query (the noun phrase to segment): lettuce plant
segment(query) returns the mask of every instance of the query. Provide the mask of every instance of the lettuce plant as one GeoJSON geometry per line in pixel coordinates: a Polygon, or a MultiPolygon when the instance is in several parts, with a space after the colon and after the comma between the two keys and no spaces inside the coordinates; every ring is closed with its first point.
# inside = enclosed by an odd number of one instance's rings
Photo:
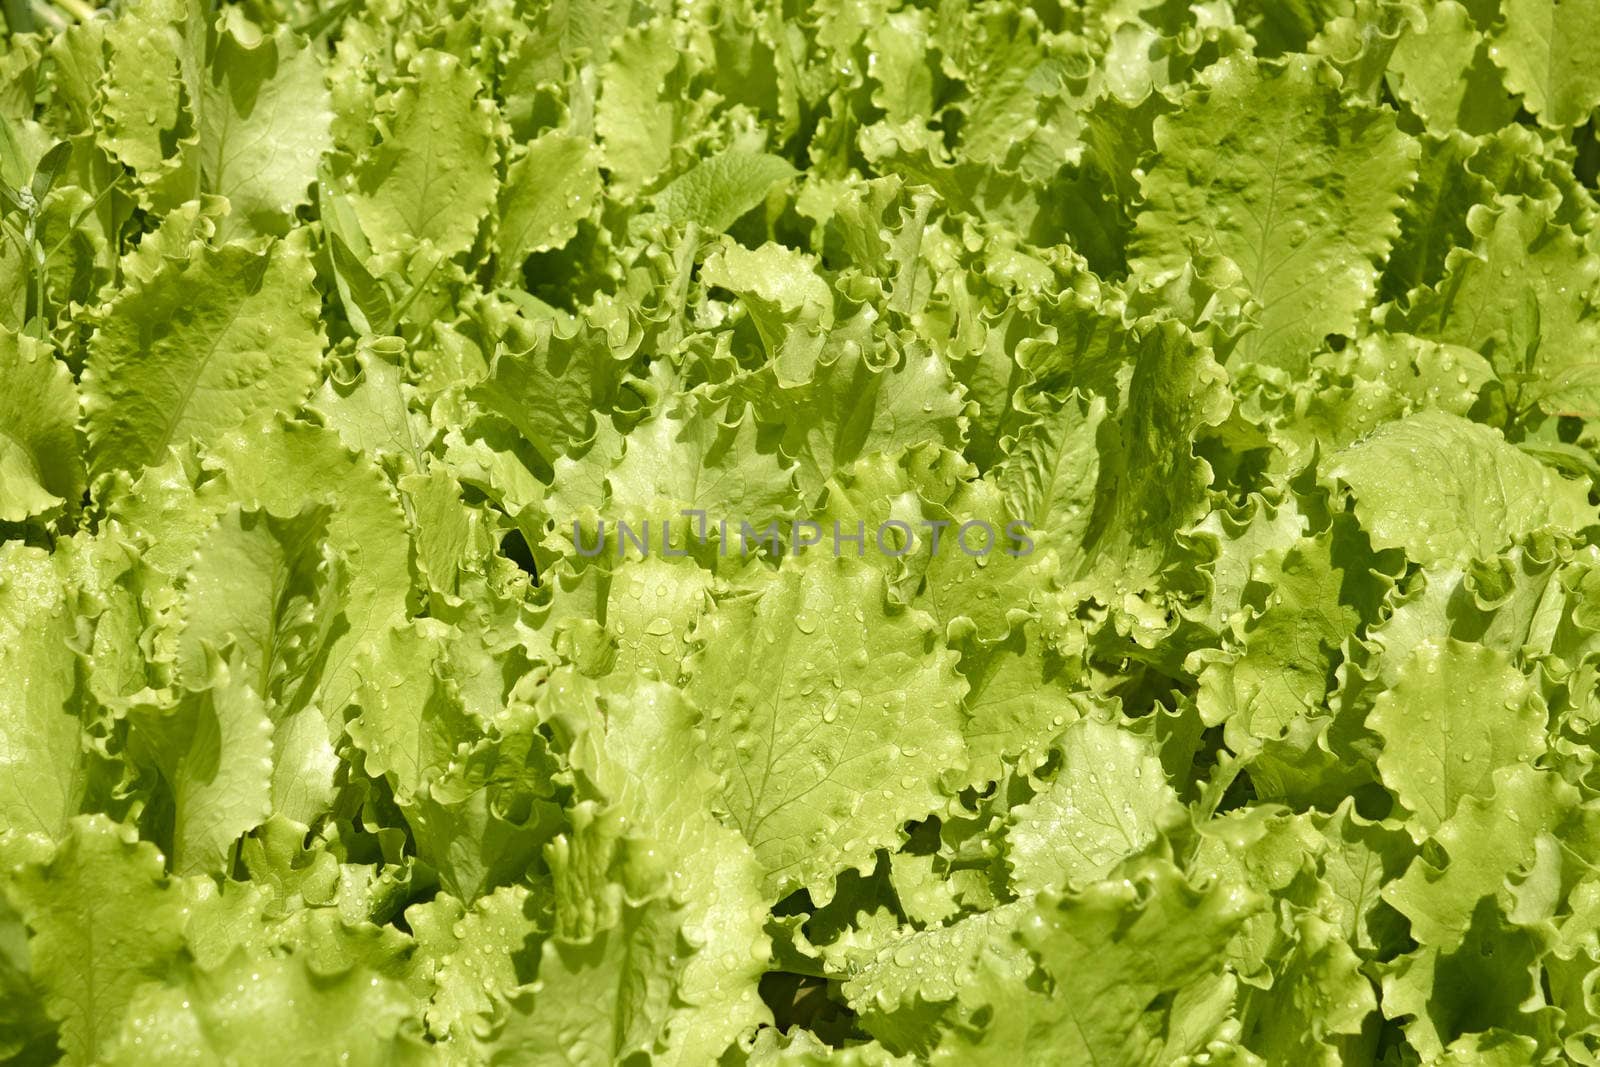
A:
{"type": "Polygon", "coordinates": [[[489,0],[11,1],[0,80],[0,1059],[21,1064],[1600,1064],[1600,316],[1596,0],[978,0],[489,0]]]}

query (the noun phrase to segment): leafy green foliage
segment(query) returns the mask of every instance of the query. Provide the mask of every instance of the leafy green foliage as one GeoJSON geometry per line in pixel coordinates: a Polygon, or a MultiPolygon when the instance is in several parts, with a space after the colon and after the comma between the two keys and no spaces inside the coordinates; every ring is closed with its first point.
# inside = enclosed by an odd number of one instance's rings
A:
{"type": "Polygon", "coordinates": [[[1212,0],[1206,3],[667,0],[275,0],[217,7],[192,0],[6,0],[0,84],[0,1063],[397,1064],[1508,1064],[1600,1062],[1600,267],[1595,0],[1212,0]]]}

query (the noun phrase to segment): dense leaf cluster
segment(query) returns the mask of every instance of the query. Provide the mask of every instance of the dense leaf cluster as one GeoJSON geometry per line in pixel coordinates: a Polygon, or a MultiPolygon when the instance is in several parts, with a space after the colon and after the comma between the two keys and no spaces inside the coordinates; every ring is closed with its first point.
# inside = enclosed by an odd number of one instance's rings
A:
{"type": "Polygon", "coordinates": [[[23,1063],[976,1064],[1600,1063],[1600,511],[1600,230],[1596,0],[1046,0],[484,0],[122,1],[109,11],[13,2],[0,73],[0,1057],[23,1063]],[[1026,526],[1032,552],[954,550],[965,523],[1026,526]],[[602,532],[667,522],[672,532],[647,555],[602,532]],[[791,552],[804,528],[867,534],[791,552]],[[745,552],[744,523],[785,539],[745,552]]]}

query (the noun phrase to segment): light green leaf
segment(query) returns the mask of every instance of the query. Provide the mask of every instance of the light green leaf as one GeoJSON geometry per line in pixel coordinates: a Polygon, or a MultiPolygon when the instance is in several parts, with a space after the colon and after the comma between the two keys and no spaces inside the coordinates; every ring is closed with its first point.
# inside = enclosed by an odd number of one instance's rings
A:
{"type": "Polygon", "coordinates": [[[400,984],[357,968],[332,975],[317,974],[298,956],[252,960],[240,950],[214,970],[191,967],[174,982],[145,986],[131,1002],[117,1043],[105,1063],[130,1067],[153,1062],[199,1067],[237,1059],[243,1049],[272,1050],[272,1056],[286,1063],[332,1062],[360,1067],[438,1063],[434,1050],[406,1031],[407,1021],[415,1017],[414,1001],[400,984]]]}
{"type": "Polygon", "coordinates": [[[1278,738],[1298,720],[1312,713],[1322,701],[1331,663],[1341,642],[1355,632],[1361,613],[1344,599],[1348,575],[1335,556],[1335,539],[1330,533],[1313,538],[1301,538],[1283,550],[1268,550],[1252,566],[1251,582],[1266,590],[1264,602],[1238,622],[1236,634],[1241,647],[1235,654],[1215,657],[1202,653],[1197,663],[1212,659],[1201,671],[1198,703],[1203,716],[1210,725],[1227,720],[1227,740],[1232,749],[1242,752],[1263,740],[1278,738]]]}
{"type": "Polygon", "coordinates": [[[1436,283],[1444,272],[1446,258],[1455,246],[1472,243],[1466,220],[1470,209],[1493,194],[1487,182],[1467,169],[1468,160],[1480,149],[1480,141],[1459,132],[1440,135],[1424,134],[1420,140],[1421,149],[1417,179],[1399,213],[1400,233],[1386,262],[1380,296],[1398,300],[1419,286],[1436,283]]]}
{"type": "Polygon", "coordinates": [[[382,475],[368,459],[348,449],[331,429],[294,422],[251,427],[227,435],[214,450],[214,465],[224,476],[207,483],[205,497],[220,512],[227,502],[277,515],[295,515],[308,507],[333,502],[327,521],[327,547],[345,560],[344,623],[326,652],[317,701],[336,723],[358,682],[353,656],[363,645],[378,640],[406,605],[411,584],[410,546],[400,505],[382,475]]]}
{"type": "Polygon", "coordinates": [[[198,59],[192,42],[204,36],[200,6],[190,0],[139,0],[106,32],[106,56],[101,87],[108,149],[136,172],[143,184],[159,181],[170,154],[166,143],[186,120],[184,97],[187,90],[190,108],[199,95],[198,59]]]}
{"type": "Polygon", "coordinates": [[[171,790],[174,813],[172,868],[180,874],[224,872],[233,842],[269,816],[272,770],[272,725],[259,696],[249,685],[245,664],[237,657],[231,665],[213,657],[203,689],[182,692],[174,708],[136,704],[132,714],[135,751],[147,750],[171,790]]]}
{"type": "Polygon", "coordinates": [[[506,182],[499,195],[500,239],[497,253],[501,278],[517,279],[527,255],[561,247],[575,235],[578,223],[591,213],[602,189],[596,150],[590,142],[560,130],[541,134],[508,169],[506,182]]]}
{"type": "Polygon", "coordinates": [[[194,564],[184,577],[181,610],[184,622],[178,648],[178,667],[189,685],[200,687],[209,683],[209,654],[232,646],[245,673],[242,679],[257,695],[279,710],[293,695],[292,684],[315,666],[317,623],[339,613],[340,607],[328,593],[333,562],[324,554],[329,509],[312,507],[288,519],[266,513],[230,508],[200,542],[194,564]]]}
{"type": "Polygon", "coordinates": [[[1063,887],[1078,887],[1104,879],[1117,864],[1153,842],[1179,799],[1169,785],[1153,743],[1116,724],[1085,717],[1069,726],[1054,746],[1059,765],[1054,776],[1028,803],[1013,808],[1006,839],[1013,884],[1018,894],[1030,894],[1063,887]]]}
{"type": "Polygon", "coordinates": [[[1093,516],[1095,491],[1099,480],[1101,460],[1097,437],[1107,412],[1105,397],[1097,396],[1087,401],[1074,396],[1059,404],[1046,404],[1046,410],[1021,430],[1008,456],[997,466],[996,479],[1008,503],[1008,514],[1027,521],[1038,533],[1039,539],[1061,549],[1082,544],[1087,538],[1093,516]]]}
{"type": "Polygon", "coordinates": [[[726,239],[706,255],[699,271],[703,284],[724,288],[740,297],[769,355],[775,360],[778,383],[783,386],[802,384],[810,379],[818,361],[824,357],[825,332],[834,325],[834,296],[813,257],[770,241],[752,250],[726,239]]]}
{"type": "Polygon", "coordinates": [[[1074,336],[1074,348],[1046,344],[1030,350],[1024,366],[1038,378],[1038,389],[1062,396],[1072,389],[1106,398],[1107,413],[1096,433],[1099,461],[1093,508],[1082,547],[1061,546],[1074,576],[1094,574],[1120,581],[1138,581],[1159,570],[1172,556],[1176,531],[1200,520],[1208,508],[1207,487],[1212,477],[1209,463],[1195,454],[1194,441],[1228,416],[1232,403],[1227,374],[1210,351],[1173,321],[1145,322],[1131,328],[1099,311],[1062,323],[1074,336]]]}
{"type": "Polygon", "coordinates": [[[569,328],[548,319],[530,327],[525,346],[509,347],[497,355],[487,378],[469,391],[468,396],[518,431],[544,463],[549,464],[595,434],[595,412],[608,410],[618,402],[626,354],[615,352],[605,331],[582,319],[569,328]]]}
{"type": "Polygon", "coordinates": [[[1359,1049],[1364,1024],[1378,1007],[1372,981],[1362,971],[1362,961],[1334,927],[1315,914],[1302,914],[1295,923],[1296,943],[1269,990],[1253,991],[1242,1013],[1247,1021],[1241,1043],[1268,1063],[1346,1063],[1346,1049],[1359,1049]]]}
{"type": "Polygon", "coordinates": [[[201,169],[207,191],[228,198],[232,210],[222,224],[223,237],[235,233],[280,233],[286,231],[293,209],[307,201],[322,155],[331,148],[331,102],[315,47],[307,47],[285,31],[270,36],[230,14],[220,35],[199,106],[201,169]]]}
{"type": "Polygon", "coordinates": [[[801,488],[806,498],[814,498],[828,479],[855,460],[878,453],[894,454],[925,442],[956,450],[963,440],[964,404],[948,364],[935,352],[916,340],[875,350],[878,340],[866,336],[854,341],[845,330],[826,331],[815,324],[803,324],[787,333],[789,340],[774,352],[774,361],[760,373],[734,385],[738,395],[748,397],[759,420],[782,426],[784,451],[796,459],[801,488]],[[811,335],[825,346],[795,345],[795,338],[811,335]],[[808,350],[802,358],[792,361],[798,347],[808,350]]]}
{"type": "Polygon", "coordinates": [[[868,864],[875,848],[893,843],[903,822],[926,815],[940,803],[939,778],[964,762],[957,707],[965,687],[954,668],[956,657],[936,640],[927,616],[887,603],[881,574],[852,559],[812,554],[787,562],[758,597],[723,601],[695,632],[702,646],[689,692],[699,707],[717,713],[706,722],[713,766],[724,776],[728,811],[766,868],[768,891],[774,898],[797,886],[809,887],[814,898],[825,898],[836,870],[868,864]]]}
{"type": "Polygon", "coordinates": [[[655,554],[641,560],[631,556],[618,562],[612,575],[606,610],[606,625],[618,646],[612,672],[619,676],[650,676],[678,686],[687,681],[692,632],[699,619],[711,607],[712,573],[690,562],[655,554]]]}
{"type": "Polygon", "coordinates": [[[1431,564],[1489,557],[1517,538],[1544,527],[1576,531],[1596,521],[1596,509],[1587,502],[1587,488],[1561,477],[1529,455],[1508,444],[1495,430],[1440,411],[1423,411],[1387,425],[1335,455],[1328,472],[1352,489],[1358,515],[1377,548],[1400,547],[1416,562],[1431,564]]]}
{"type": "Polygon", "coordinates": [[[90,345],[83,382],[91,473],[125,468],[134,471],[165,458],[168,447],[196,436],[208,444],[254,415],[294,408],[310,391],[321,364],[323,343],[320,314],[305,230],[258,253],[237,245],[197,250],[189,260],[166,260],[151,279],[128,286],[108,306],[90,345]]]}
{"type": "Polygon", "coordinates": [[[77,388],[66,365],[54,358],[49,349],[33,338],[0,328],[0,377],[7,385],[0,397],[0,522],[20,522],[78,508],[84,487],[84,471],[76,429],[78,414],[77,388]]]}
{"type": "Polygon", "coordinates": [[[85,760],[77,707],[79,665],[69,642],[77,633],[68,596],[54,560],[41,550],[10,540],[0,544],[0,677],[7,680],[0,688],[0,832],[39,833],[54,839],[66,832],[68,819],[78,812],[85,786],[85,760]]]}
{"type": "Polygon", "coordinates": [[[661,212],[675,223],[694,223],[710,233],[721,233],[730,227],[737,219],[763,202],[772,187],[795,176],[796,172],[788,162],[776,156],[730,150],[702,161],[655,194],[654,203],[661,212]]]}
{"type": "Polygon", "coordinates": [[[1214,554],[1210,567],[1211,592],[1204,622],[1219,633],[1245,605],[1245,597],[1256,560],[1271,551],[1285,552],[1305,533],[1305,519],[1293,500],[1274,502],[1258,497],[1251,500],[1242,514],[1223,508],[1213,509],[1189,534],[1212,542],[1214,554]]]}
{"type": "Polygon", "coordinates": [[[670,20],[659,19],[631,28],[614,43],[610,59],[601,71],[602,90],[595,108],[594,122],[615,195],[629,196],[659,177],[668,165],[679,131],[672,105],[662,97],[666,80],[681,60],[672,40],[675,28],[670,20]]]}
{"type": "Polygon", "coordinates": [[[536,916],[537,899],[524,887],[506,886],[476,900],[469,910],[447,894],[407,908],[405,915],[435,991],[426,1011],[429,1031],[441,1038],[451,1038],[465,1049],[478,1039],[475,1029],[492,1017],[498,998],[510,996],[524,980],[520,974],[530,963],[539,932],[536,916]]]}
{"type": "Polygon", "coordinates": [[[1476,206],[1466,216],[1475,247],[1453,249],[1446,259],[1446,272],[1435,290],[1418,294],[1415,331],[1480,351],[1489,357],[1520,407],[1536,404],[1547,412],[1592,415],[1600,412],[1600,360],[1594,357],[1600,342],[1600,317],[1594,309],[1600,289],[1600,263],[1581,239],[1552,217],[1551,207],[1522,198],[1499,197],[1495,208],[1476,206]]]}
{"type": "Polygon", "coordinates": [[[183,944],[182,897],[166,883],[161,855],[131,829],[113,823],[101,814],[76,818],[54,854],[0,877],[0,881],[34,933],[30,941],[34,976],[46,990],[50,1014],[61,1021],[61,1041],[69,1063],[96,1064],[112,1049],[124,1011],[141,983],[159,979],[177,958],[183,944]]]}
{"type": "Polygon", "coordinates": [[[1432,836],[1444,852],[1435,861],[1420,853],[1401,878],[1384,885],[1383,898],[1410,920],[1412,936],[1422,945],[1446,949],[1458,945],[1467,932],[1480,901],[1504,895],[1506,879],[1533,859],[1539,836],[1554,833],[1578,798],[1577,791],[1553,773],[1514,763],[1492,773],[1492,796],[1464,796],[1451,816],[1432,836]]]}
{"type": "Polygon", "coordinates": [[[937,1037],[936,1023],[950,1003],[959,1000],[980,974],[1008,973],[1012,981],[1025,981],[1032,968],[1032,960],[1011,937],[1028,912],[1025,902],[1014,902],[976,913],[944,926],[912,931],[897,926],[897,936],[851,963],[850,975],[841,988],[849,1003],[862,1015],[864,1028],[894,1048],[910,1048],[926,1053],[937,1037]]]}
{"type": "Polygon", "coordinates": [[[965,718],[963,729],[975,782],[992,780],[1001,776],[1003,761],[1015,760],[1026,769],[1043,761],[1049,742],[1094,705],[1076,683],[1076,661],[1054,646],[1036,623],[1014,627],[1009,635],[991,647],[964,651],[960,667],[970,689],[963,703],[965,718]]]}
{"type": "Polygon", "coordinates": [[[1457,129],[1473,135],[1489,133],[1510,121],[1516,110],[1515,102],[1502,85],[1498,68],[1490,60],[1488,42],[1474,25],[1468,10],[1454,0],[1441,0],[1427,12],[1425,26],[1402,34],[1390,59],[1391,86],[1421,116],[1429,130],[1443,135],[1457,129]]]}
{"type": "Polygon", "coordinates": [[[1476,352],[1458,345],[1429,342],[1410,334],[1373,334],[1340,352],[1317,359],[1321,373],[1316,390],[1308,390],[1296,417],[1275,428],[1274,435],[1296,466],[1309,462],[1313,456],[1346,447],[1385,423],[1425,407],[1467,417],[1483,389],[1497,377],[1491,364],[1476,352]]]}
{"type": "Polygon", "coordinates": [[[1258,328],[1242,339],[1241,352],[1249,359],[1294,370],[1302,367],[1327,334],[1350,334],[1376,292],[1376,263],[1399,233],[1395,213],[1415,177],[1416,147],[1388,114],[1343,105],[1324,65],[1305,57],[1288,57],[1278,69],[1230,56],[1203,73],[1204,93],[1175,114],[1156,119],[1157,162],[1140,184],[1148,204],[1136,219],[1135,270],[1148,278],[1176,273],[1190,259],[1190,242],[1207,241],[1236,264],[1258,308],[1258,328]]]}
{"type": "Polygon", "coordinates": [[[1403,924],[1389,908],[1379,909],[1383,887],[1401,875],[1415,851],[1408,837],[1392,824],[1364,819],[1354,811],[1354,802],[1347,800],[1318,827],[1329,846],[1321,852],[1324,891],[1320,904],[1322,912],[1339,928],[1341,938],[1363,955],[1383,951],[1387,944],[1400,940],[1403,924]]]}
{"type": "MultiPolygon", "coordinates": [[[[796,497],[791,486],[792,470],[779,454],[758,449],[755,417],[747,410],[732,422],[724,423],[713,410],[688,408],[659,413],[638,425],[624,440],[623,456],[605,476],[615,508],[643,510],[656,519],[678,519],[679,508],[704,511],[713,524],[725,518],[734,523],[745,521],[758,529],[792,510],[796,497]]],[[[688,527],[693,519],[680,519],[688,527]]]]}
{"type": "Polygon", "coordinates": [[[705,765],[705,740],[695,711],[676,688],[623,675],[593,694],[572,675],[559,675],[547,689],[560,730],[573,733],[572,759],[598,793],[624,813],[627,832],[644,838],[643,874],[655,869],[667,875],[670,892],[682,908],[677,917],[683,941],[692,951],[673,977],[676,988],[673,1009],[662,1012],[658,1059],[687,1067],[715,1056],[742,1033],[769,1018],[757,997],[757,983],[767,966],[771,947],[763,928],[767,913],[758,858],[736,831],[722,824],[712,806],[722,784],[705,765]]]}
{"type": "Polygon", "coordinates": [[[1527,762],[1543,752],[1547,713],[1532,692],[1529,682],[1504,653],[1448,639],[1442,643],[1424,642],[1411,654],[1394,685],[1380,693],[1367,723],[1385,742],[1376,763],[1385,784],[1416,818],[1407,822],[1409,832],[1419,841],[1447,821],[1463,797],[1491,795],[1494,771],[1517,762],[1527,762]]]}
{"type": "Polygon", "coordinates": [[[618,924],[578,943],[555,937],[544,943],[538,978],[531,988],[511,1000],[505,1027],[496,1035],[488,1062],[495,1067],[558,1067],[601,1067],[649,1052],[672,995],[671,978],[679,935],[672,908],[660,900],[639,906],[626,905],[618,924]]]}
{"type": "Polygon", "coordinates": [[[440,627],[428,619],[397,626],[366,654],[374,661],[371,666],[357,665],[364,682],[356,697],[362,713],[346,726],[351,738],[364,752],[368,773],[388,777],[400,803],[408,803],[426,788],[456,753],[457,745],[470,737],[458,684],[439,675],[443,669],[440,627]]]}
{"type": "Polygon", "coordinates": [[[423,471],[422,444],[428,432],[418,415],[408,407],[415,391],[403,379],[404,347],[397,338],[369,338],[359,342],[354,357],[357,374],[351,381],[338,374],[329,374],[311,403],[349,448],[381,461],[393,456],[409,474],[423,471]]]}
{"type": "Polygon", "coordinates": [[[1263,902],[1241,885],[1220,880],[1204,889],[1194,888],[1169,862],[1148,861],[1117,877],[1078,890],[1044,895],[1020,925],[1019,940],[1039,960],[1039,970],[1051,980],[1037,992],[1019,987],[1006,973],[989,970],[962,998],[970,1007],[987,1006],[985,1028],[953,1030],[931,1058],[933,1063],[1000,1064],[1025,1062],[1032,1051],[1047,1047],[1065,1063],[1170,1063],[1190,1049],[1168,1045],[1169,1006],[1175,997],[1189,999],[1223,968],[1228,940],[1263,902]]]}
{"type": "Polygon", "coordinates": [[[1532,1034],[1516,1041],[1514,1031],[1527,1029],[1543,1036],[1540,1015],[1553,1009],[1543,1007],[1541,956],[1546,946],[1536,931],[1505,922],[1491,899],[1481,899],[1460,945],[1449,950],[1432,947],[1402,957],[1393,973],[1384,977],[1383,998],[1386,1015],[1403,1019],[1408,1043],[1429,1063],[1488,1065],[1539,1062],[1532,1034]]]}
{"type": "Polygon", "coordinates": [[[1559,0],[1503,0],[1503,15],[1492,36],[1491,58],[1505,70],[1508,87],[1524,96],[1528,107],[1544,125],[1560,129],[1583,124],[1600,102],[1600,74],[1585,44],[1600,34],[1600,11],[1589,4],[1559,0]]]}
{"type": "Polygon", "coordinates": [[[463,252],[475,242],[479,225],[493,207],[497,189],[495,171],[496,155],[491,114],[478,100],[480,86],[476,75],[454,56],[430,49],[418,53],[409,66],[414,81],[393,95],[383,139],[356,168],[353,205],[375,253],[411,253],[419,242],[427,242],[446,258],[463,252]]]}
{"type": "Polygon", "coordinates": [[[304,825],[310,825],[327,810],[335,794],[335,782],[340,766],[340,760],[330,740],[328,724],[320,709],[310,705],[279,721],[273,735],[273,772],[271,786],[270,810],[278,815],[304,825]]]}
{"type": "Polygon", "coordinates": [[[527,796],[504,795],[496,784],[483,782],[484,773],[494,765],[492,751],[407,805],[405,814],[421,863],[437,872],[442,889],[462,899],[475,899],[498,886],[521,880],[558,829],[557,811],[550,802],[538,799],[527,805],[527,796]],[[500,808],[507,801],[514,806],[506,811],[500,808]],[[526,804],[527,816],[520,819],[526,804]]]}

